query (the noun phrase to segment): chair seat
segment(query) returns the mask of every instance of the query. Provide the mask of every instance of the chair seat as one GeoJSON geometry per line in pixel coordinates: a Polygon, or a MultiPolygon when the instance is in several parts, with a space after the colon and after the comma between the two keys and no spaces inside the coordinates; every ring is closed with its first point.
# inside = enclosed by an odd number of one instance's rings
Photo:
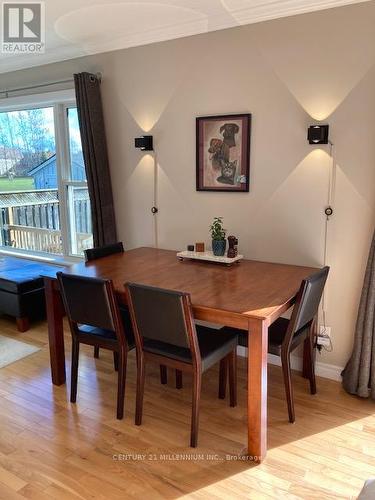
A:
{"type": "MultiPolygon", "coordinates": [[[[88,325],[79,325],[79,333],[85,335],[108,341],[117,342],[117,338],[115,332],[111,330],[106,329],[92,326],[88,325]]],[[[131,322],[129,310],[126,306],[122,306],[119,308],[123,324],[127,342],[129,350],[135,348],[135,342],[131,322]]]]}
{"type": "MultiPolygon", "coordinates": [[[[237,346],[238,340],[236,331],[228,331],[225,328],[218,330],[196,324],[196,328],[202,363],[202,371],[206,371],[212,365],[219,361],[233,350],[237,346]]],[[[192,363],[192,359],[190,350],[183,347],[179,347],[166,343],[151,339],[144,338],[144,351],[165,356],[188,363],[192,363]]]]}
{"type": "MultiPolygon", "coordinates": [[[[268,353],[273,354],[279,356],[281,355],[281,347],[286,334],[289,323],[289,320],[284,318],[279,318],[269,327],[268,342],[268,353]]],[[[248,333],[243,330],[239,330],[232,328],[225,328],[226,331],[232,332],[238,334],[238,344],[244,347],[248,347],[248,333]]],[[[294,335],[291,345],[291,350],[292,350],[299,345],[302,336],[307,336],[308,331],[308,327],[304,327],[294,335]]]]}
{"type": "Polygon", "coordinates": [[[78,332],[84,335],[93,336],[94,336],[101,339],[117,341],[116,335],[114,331],[101,328],[88,325],[79,325],[78,332]]]}

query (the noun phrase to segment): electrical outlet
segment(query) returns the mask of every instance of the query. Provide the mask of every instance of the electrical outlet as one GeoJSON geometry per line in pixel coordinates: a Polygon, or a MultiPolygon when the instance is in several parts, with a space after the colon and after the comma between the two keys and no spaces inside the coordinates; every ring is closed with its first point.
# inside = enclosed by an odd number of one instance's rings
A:
{"type": "Polygon", "coordinates": [[[329,338],[320,336],[318,336],[317,339],[317,345],[328,347],[330,346],[330,342],[329,338]]]}
{"type": "Polygon", "coordinates": [[[317,344],[321,346],[325,346],[328,347],[330,346],[331,328],[331,327],[320,325],[319,329],[319,333],[317,339],[317,344]]]}

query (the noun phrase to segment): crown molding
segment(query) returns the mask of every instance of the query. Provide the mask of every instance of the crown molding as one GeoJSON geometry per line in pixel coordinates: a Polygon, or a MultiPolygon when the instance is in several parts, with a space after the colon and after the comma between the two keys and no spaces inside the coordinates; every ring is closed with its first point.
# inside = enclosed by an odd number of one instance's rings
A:
{"type": "Polygon", "coordinates": [[[239,9],[230,9],[227,4],[231,0],[222,0],[220,8],[210,10],[209,14],[203,10],[204,2],[202,1],[201,17],[193,21],[177,23],[165,27],[161,26],[155,28],[136,32],[130,36],[123,34],[108,42],[94,42],[77,44],[60,39],[54,40],[53,46],[47,50],[45,54],[37,55],[30,55],[0,56],[0,73],[4,73],[58,62],[90,55],[161,42],[234,27],[242,25],[252,24],[270,20],[345,6],[352,4],[366,3],[372,0],[275,0],[261,4],[255,4],[250,0],[248,5],[239,9]]]}

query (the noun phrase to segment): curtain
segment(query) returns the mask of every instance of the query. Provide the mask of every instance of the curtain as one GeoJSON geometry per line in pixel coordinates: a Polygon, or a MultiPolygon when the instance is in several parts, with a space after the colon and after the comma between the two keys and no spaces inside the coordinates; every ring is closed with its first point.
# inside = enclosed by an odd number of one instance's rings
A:
{"type": "Polygon", "coordinates": [[[74,79],[78,114],[86,172],[91,208],[94,246],[97,247],[117,242],[115,217],[107,149],[99,79],[93,74],[84,72],[74,75],[74,79]]]}
{"type": "Polygon", "coordinates": [[[356,325],[353,352],[342,374],[343,380],[343,386],[347,392],[363,397],[370,397],[375,399],[375,292],[375,233],[374,235],[370,250],[365,276],[356,325]]]}

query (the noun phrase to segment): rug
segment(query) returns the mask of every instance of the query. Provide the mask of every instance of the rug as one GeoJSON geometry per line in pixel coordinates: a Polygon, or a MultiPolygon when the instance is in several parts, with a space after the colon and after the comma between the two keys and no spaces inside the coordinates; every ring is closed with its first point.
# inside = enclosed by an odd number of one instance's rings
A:
{"type": "Polygon", "coordinates": [[[41,349],[30,344],[26,343],[7,337],[0,335],[0,368],[4,367],[12,363],[28,356],[40,350],[41,349]]]}

